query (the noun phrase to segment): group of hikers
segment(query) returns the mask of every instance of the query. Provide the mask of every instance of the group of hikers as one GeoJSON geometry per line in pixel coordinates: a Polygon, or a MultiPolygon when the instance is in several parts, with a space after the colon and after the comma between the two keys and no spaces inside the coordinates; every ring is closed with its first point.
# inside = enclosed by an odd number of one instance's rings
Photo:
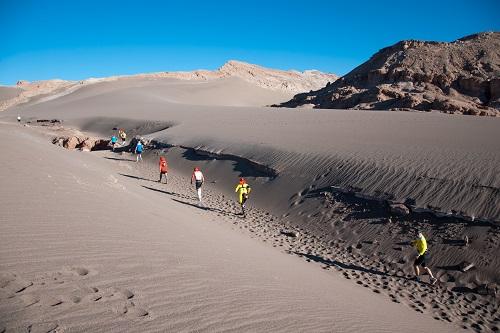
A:
{"type": "Polygon", "coordinates": [[[124,129],[119,129],[118,132],[117,136],[115,135],[112,136],[110,141],[112,149],[112,151],[114,151],[118,144],[118,137],[122,140],[121,146],[125,146],[125,144],[127,136],[126,131],[125,133],[124,129]]]}
{"type": "MultiPolygon", "coordinates": [[[[240,178],[235,190],[237,194],[239,204],[241,208],[241,215],[246,216],[245,205],[251,191],[251,188],[244,178],[240,178]]],[[[203,174],[199,167],[195,167],[191,176],[191,184],[194,184],[200,206],[204,207],[202,199],[202,185],[206,182],[203,174]]],[[[165,184],[168,184],[168,166],[166,158],[164,156],[160,156],[159,161],[159,182],[160,184],[165,177],[165,184]]],[[[133,151],[136,156],[136,162],[142,161],[142,154],[144,150],[144,145],[140,139],[138,139],[133,151]]],[[[126,132],[122,129],[118,129],[118,135],[122,141],[122,146],[124,146],[127,138],[126,132]]],[[[110,144],[113,152],[118,144],[118,140],[117,136],[113,135],[110,140],[110,144]]]]}
{"type": "MultiPolygon", "coordinates": [[[[235,190],[237,194],[238,198],[238,202],[241,208],[241,215],[246,216],[245,206],[250,194],[251,188],[244,178],[240,178],[235,190]]],[[[204,206],[202,199],[202,193],[201,189],[203,184],[205,180],[204,176],[199,167],[195,167],[192,174],[191,179],[191,185],[194,182],[200,206],[204,206]]],[[[159,182],[161,183],[162,175],[166,169],[162,169],[162,164],[166,160],[162,157],[160,157],[160,178],[159,182]]]]}
{"type": "MultiPolygon", "coordinates": [[[[416,249],[417,255],[413,263],[413,267],[415,275],[415,280],[420,282],[420,266],[426,271],[430,278],[430,284],[433,285],[438,281],[434,276],[427,264],[428,259],[428,248],[426,239],[422,233],[418,231],[417,235],[417,239],[411,242],[412,246],[416,249]]],[[[252,189],[251,188],[244,178],[240,178],[235,190],[237,194],[238,202],[241,208],[241,215],[246,216],[245,205],[252,189]]],[[[199,167],[195,167],[191,176],[191,184],[194,184],[200,206],[204,207],[202,199],[202,187],[205,181],[205,177],[199,167]]],[[[168,184],[168,165],[165,157],[161,156],[159,160],[159,182],[161,183],[163,178],[165,178],[165,183],[168,184]]],[[[134,149],[137,162],[142,161],[142,153],[144,150],[144,146],[140,139],[138,140],[134,149]]],[[[122,146],[124,146],[127,137],[124,130],[120,128],[118,135],[122,141],[122,146]]],[[[118,138],[113,135],[111,141],[112,150],[114,151],[118,138]]]]}

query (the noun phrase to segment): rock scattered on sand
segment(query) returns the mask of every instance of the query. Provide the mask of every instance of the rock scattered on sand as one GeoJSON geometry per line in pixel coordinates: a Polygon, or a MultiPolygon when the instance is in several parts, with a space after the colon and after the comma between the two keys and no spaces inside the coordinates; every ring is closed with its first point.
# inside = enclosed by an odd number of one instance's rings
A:
{"type": "Polygon", "coordinates": [[[395,214],[402,215],[408,215],[410,214],[410,210],[406,205],[399,203],[395,204],[390,204],[389,207],[390,212],[395,214]]]}
{"type": "Polygon", "coordinates": [[[471,269],[475,267],[475,264],[470,262],[464,261],[459,265],[462,272],[466,272],[471,269]]]}
{"type": "Polygon", "coordinates": [[[288,230],[281,230],[281,234],[282,234],[289,237],[295,238],[299,236],[300,235],[298,231],[288,230]]]}
{"type": "Polygon", "coordinates": [[[101,150],[108,149],[110,140],[103,139],[91,137],[71,136],[67,137],[57,137],[52,140],[52,143],[63,147],[67,149],[79,149],[83,151],[88,151],[101,150]]]}

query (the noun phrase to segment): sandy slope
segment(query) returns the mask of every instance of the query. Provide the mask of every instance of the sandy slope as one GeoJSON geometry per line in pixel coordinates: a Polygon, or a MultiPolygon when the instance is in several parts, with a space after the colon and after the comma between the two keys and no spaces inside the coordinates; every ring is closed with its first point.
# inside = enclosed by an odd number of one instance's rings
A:
{"type": "Polygon", "coordinates": [[[1,164],[0,181],[2,189],[0,200],[1,217],[0,230],[0,331],[79,331],[107,332],[138,331],[284,331],[388,332],[454,331],[454,326],[448,326],[393,303],[382,297],[280,252],[231,229],[229,224],[209,211],[199,210],[182,202],[193,202],[190,196],[172,194],[186,192],[188,179],[174,178],[168,190],[171,195],[163,193],[164,186],[153,183],[146,188],[136,178],[153,171],[146,165],[139,167],[125,157],[117,160],[101,158],[107,156],[68,151],[48,144],[46,137],[35,135],[33,129],[1,124],[1,150],[10,154],[1,164]]]}
{"type": "Polygon", "coordinates": [[[0,101],[2,101],[14,98],[20,94],[21,92],[21,88],[11,87],[0,86],[0,101]]]}
{"type": "Polygon", "coordinates": [[[293,183],[286,181],[285,190],[279,180],[265,186],[275,187],[269,206],[284,210],[290,203],[288,199],[306,188],[319,176],[322,180],[317,186],[338,186],[375,198],[406,202],[418,209],[495,221],[500,221],[500,168],[500,120],[436,114],[397,112],[373,112],[328,110],[301,110],[246,107],[229,107],[224,105],[260,105],[268,96],[255,90],[235,94],[242,89],[232,82],[221,81],[205,83],[191,82],[173,83],[169,80],[128,80],[121,82],[108,82],[82,88],[71,94],[44,103],[13,108],[3,116],[8,117],[20,112],[26,119],[47,117],[64,119],[68,124],[105,135],[111,135],[111,128],[124,124],[135,128],[134,123],[163,122],[173,127],[149,136],[169,144],[182,145],[212,152],[241,156],[271,168],[285,179],[295,178],[293,183]]]}
{"type": "MultiPolygon", "coordinates": [[[[94,219],[89,210],[109,205],[114,219],[122,216],[138,220],[144,228],[143,214],[147,214],[147,221],[159,221],[152,228],[162,231],[164,210],[173,211],[164,201],[166,195],[175,203],[175,211],[199,214],[210,220],[231,224],[237,221],[238,228],[292,254],[319,264],[335,276],[355,281],[364,289],[385,295],[391,302],[404,304],[429,318],[479,330],[498,329],[498,298],[477,295],[477,288],[486,283],[498,282],[500,230],[497,226],[478,222],[477,218],[499,221],[499,120],[422,113],[276,109],[257,107],[266,98],[280,98],[249,87],[236,78],[205,82],[134,78],[85,86],[70,94],[35,104],[26,104],[2,113],[2,118],[13,122],[19,112],[24,119],[60,118],[65,126],[109,137],[114,126],[126,128],[130,137],[139,134],[176,148],[164,148],[175,172],[171,190],[149,181],[157,176],[153,165],[135,169],[135,164],[114,155],[100,155],[111,159],[91,164],[86,155],[65,152],[97,172],[73,183],[93,184],[85,196],[79,191],[52,199],[82,210],[79,215],[94,219]],[[433,269],[440,281],[437,289],[430,286],[409,280],[414,252],[409,243],[417,229],[424,231],[430,241],[433,269]],[[390,216],[383,205],[339,193],[334,188],[346,188],[359,195],[405,201],[413,207],[477,217],[473,223],[452,217],[439,220],[427,214],[400,217],[390,216]],[[202,167],[211,183],[207,187],[209,211],[201,211],[193,206],[191,189],[185,187],[185,178],[195,164],[202,167]],[[239,176],[247,176],[254,189],[249,220],[241,221],[234,216],[233,186],[239,176]],[[114,183],[125,186],[125,191],[147,201],[140,213],[135,209],[122,215],[121,211],[135,206],[133,201],[102,189],[114,183]],[[279,234],[284,225],[300,232],[301,237],[292,240],[279,234]],[[464,260],[475,262],[477,268],[463,274],[456,268],[464,260]],[[468,248],[461,245],[465,234],[473,241],[468,248]],[[139,192],[129,190],[129,186],[138,186],[139,192]],[[93,177],[101,177],[97,184],[93,183],[93,177]]],[[[92,271],[105,272],[102,265],[116,268],[116,256],[104,254],[93,261],[98,268],[70,263],[59,264],[50,274],[75,267],[89,270],[86,278],[93,278],[92,271]]],[[[306,319],[282,319],[296,327],[303,322],[327,320],[316,310],[303,310],[306,319]]],[[[103,294],[121,295],[109,288],[119,288],[106,283],[95,296],[108,300],[103,294]]],[[[118,261],[135,255],[124,248],[114,247],[108,251],[126,253],[118,261]]],[[[137,309],[123,309],[131,304],[124,300],[115,312],[134,313],[137,309]]],[[[280,290],[270,298],[289,303],[289,298],[283,299],[280,290]]],[[[221,240],[213,236],[211,225],[202,231],[211,239],[221,240]]],[[[308,304],[301,309],[312,307],[304,295],[292,294],[308,304]]],[[[42,274],[41,269],[25,278],[30,281],[42,274]]],[[[181,230],[182,238],[190,243],[189,231],[181,230]]],[[[125,287],[137,294],[137,286],[130,282],[125,287]]],[[[289,259],[282,259],[286,265],[301,270],[289,259]]],[[[146,154],[154,163],[158,150],[146,154]]],[[[138,307],[152,313],[151,308],[134,301],[138,307]]],[[[174,213],[175,227],[184,219],[174,213]]],[[[200,246],[204,254],[211,252],[208,246],[200,246]]],[[[44,192],[42,203],[52,198],[44,192]]],[[[139,232],[135,229],[125,229],[125,234],[139,232]]],[[[128,239],[120,232],[114,239],[128,239]]],[[[149,234],[134,244],[148,241],[149,234]]],[[[234,255],[245,255],[249,247],[234,255]]],[[[230,264],[225,259],[218,267],[230,264]]],[[[89,239],[97,239],[92,230],[89,239]]],[[[260,264],[255,257],[255,271],[260,264]]],[[[77,241],[86,243],[84,235],[77,241]]],[[[281,313],[272,318],[284,318],[281,313]]]]}

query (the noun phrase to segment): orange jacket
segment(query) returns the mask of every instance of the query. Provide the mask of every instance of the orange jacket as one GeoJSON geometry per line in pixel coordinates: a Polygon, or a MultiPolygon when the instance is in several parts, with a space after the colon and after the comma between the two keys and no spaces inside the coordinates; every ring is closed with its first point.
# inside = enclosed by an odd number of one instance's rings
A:
{"type": "Polygon", "coordinates": [[[160,159],[159,164],[160,172],[163,173],[167,173],[168,171],[168,165],[166,160],[164,159],[160,159]]]}

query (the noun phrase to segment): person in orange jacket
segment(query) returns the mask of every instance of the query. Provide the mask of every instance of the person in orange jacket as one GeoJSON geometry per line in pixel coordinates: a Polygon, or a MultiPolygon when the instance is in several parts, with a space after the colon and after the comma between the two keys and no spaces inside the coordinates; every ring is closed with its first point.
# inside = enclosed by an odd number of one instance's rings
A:
{"type": "Polygon", "coordinates": [[[160,179],[157,181],[161,183],[163,176],[165,176],[165,184],[168,184],[168,165],[165,157],[161,156],[159,162],[160,179]]]}

